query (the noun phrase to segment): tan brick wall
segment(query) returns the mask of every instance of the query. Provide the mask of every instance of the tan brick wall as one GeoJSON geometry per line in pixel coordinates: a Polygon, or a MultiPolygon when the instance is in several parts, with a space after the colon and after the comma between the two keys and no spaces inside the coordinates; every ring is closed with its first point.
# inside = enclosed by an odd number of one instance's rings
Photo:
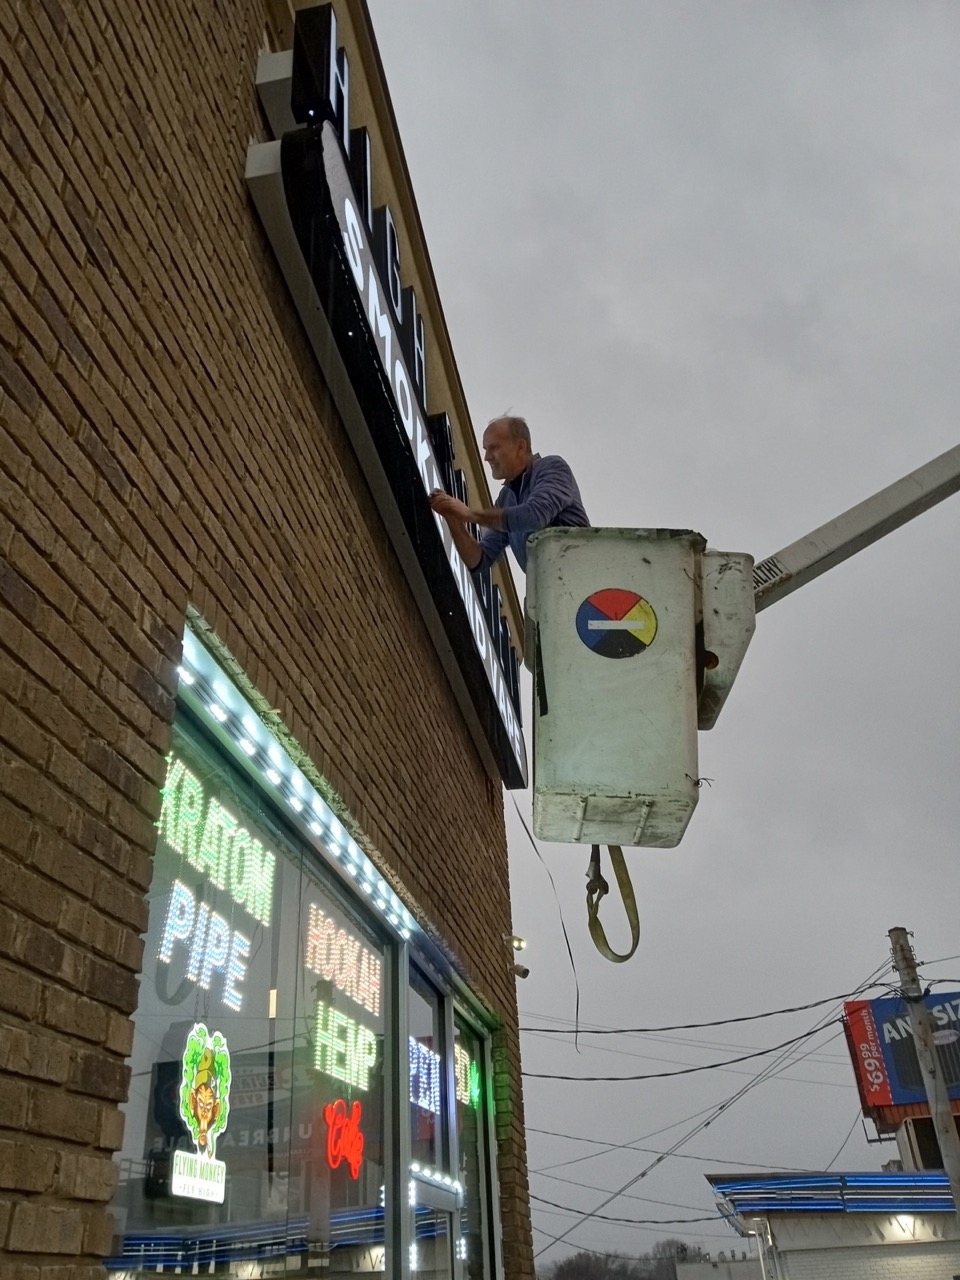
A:
{"type": "Polygon", "coordinates": [[[0,0],[0,1018],[0,1269],[5,1280],[81,1280],[111,1246],[109,1213],[131,1030],[159,795],[173,714],[180,638],[188,605],[194,606],[343,799],[364,831],[463,961],[468,977],[506,1024],[495,1045],[507,1274],[532,1276],[513,974],[500,936],[511,927],[500,789],[485,779],[246,194],[243,176],[247,142],[265,136],[254,94],[254,67],[266,24],[262,4],[169,0],[158,6],[113,0],[0,0]]]}

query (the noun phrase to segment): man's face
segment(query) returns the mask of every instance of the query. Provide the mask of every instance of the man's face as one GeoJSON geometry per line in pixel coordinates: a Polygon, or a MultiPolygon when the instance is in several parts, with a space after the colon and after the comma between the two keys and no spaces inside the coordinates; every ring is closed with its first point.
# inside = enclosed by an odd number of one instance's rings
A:
{"type": "Polygon", "coordinates": [[[529,451],[525,441],[513,437],[508,425],[500,420],[490,424],[484,432],[482,439],[485,460],[490,467],[494,479],[509,481],[514,479],[524,471],[530,459],[529,451]]]}

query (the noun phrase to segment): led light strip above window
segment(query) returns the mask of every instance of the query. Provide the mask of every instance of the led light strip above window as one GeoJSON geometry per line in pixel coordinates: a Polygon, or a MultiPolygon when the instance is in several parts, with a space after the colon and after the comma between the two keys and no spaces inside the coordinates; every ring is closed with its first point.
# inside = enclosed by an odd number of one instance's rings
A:
{"type": "MultiPolygon", "coordinates": [[[[410,1171],[414,1179],[419,1179],[430,1184],[450,1190],[460,1197],[463,1193],[463,1186],[459,1180],[454,1180],[450,1176],[414,1161],[410,1166],[410,1171]]],[[[414,1185],[413,1180],[410,1187],[414,1185]]]]}
{"type": "Polygon", "coordinates": [[[185,629],[182,662],[178,669],[180,680],[179,695],[216,735],[234,745],[249,761],[268,795],[272,795],[329,864],[339,866],[348,877],[357,883],[383,919],[402,940],[409,940],[418,930],[414,918],[331,809],[189,628],[185,629]]]}

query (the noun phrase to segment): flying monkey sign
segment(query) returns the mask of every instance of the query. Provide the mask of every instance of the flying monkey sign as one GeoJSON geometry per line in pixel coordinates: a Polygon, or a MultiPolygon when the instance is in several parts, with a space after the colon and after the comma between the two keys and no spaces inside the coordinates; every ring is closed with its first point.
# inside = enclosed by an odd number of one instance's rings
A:
{"type": "Polygon", "coordinates": [[[180,1115],[194,1142],[196,1152],[177,1150],[174,1154],[170,1189],[174,1195],[222,1204],[225,1197],[226,1163],[215,1158],[216,1140],[227,1127],[231,1078],[230,1055],[225,1037],[218,1031],[211,1033],[203,1023],[193,1025],[184,1049],[179,1097],[180,1115]]]}

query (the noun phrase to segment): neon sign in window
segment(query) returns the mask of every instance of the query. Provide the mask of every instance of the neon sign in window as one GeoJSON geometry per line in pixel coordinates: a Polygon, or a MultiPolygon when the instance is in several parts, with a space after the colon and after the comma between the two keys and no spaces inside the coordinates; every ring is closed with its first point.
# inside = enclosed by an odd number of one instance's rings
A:
{"type": "Polygon", "coordinates": [[[476,1063],[472,1061],[468,1052],[458,1041],[455,1045],[455,1080],[456,1098],[459,1103],[476,1107],[479,1102],[480,1088],[479,1069],[476,1063]]]}
{"type": "Polygon", "coordinates": [[[441,1058],[431,1049],[417,1041],[414,1037],[409,1037],[410,1090],[410,1101],[423,1110],[439,1115],[440,1111],[440,1092],[441,1058]]]}
{"type": "MultiPolygon", "coordinates": [[[[440,1056],[427,1046],[410,1036],[409,1045],[410,1073],[410,1101],[424,1110],[440,1114],[440,1081],[442,1065],[440,1056]]],[[[479,1101],[480,1089],[479,1068],[462,1045],[456,1043],[454,1047],[456,1100],[462,1104],[476,1107],[479,1101]]]]}
{"type": "Polygon", "coordinates": [[[318,999],[316,1005],[314,1036],[314,1066],[316,1070],[345,1082],[353,1088],[365,1091],[369,1088],[370,1075],[378,1056],[377,1038],[373,1031],[318,999]]]}
{"type": "Polygon", "coordinates": [[[172,886],[159,953],[159,961],[169,965],[178,943],[189,949],[186,978],[209,990],[214,972],[221,974],[223,979],[222,1001],[231,1009],[238,1011],[242,1008],[243,993],[238,989],[246,974],[251,947],[250,940],[238,931],[232,929],[227,920],[204,903],[198,904],[191,889],[178,880],[172,886]]]}
{"type": "Polygon", "coordinates": [[[358,1180],[363,1157],[364,1136],[360,1129],[362,1110],[361,1101],[355,1100],[348,1112],[346,1101],[339,1099],[324,1107],[323,1115],[328,1127],[327,1140],[327,1161],[331,1170],[337,1169],[343,1160],[348,1162],[352,1179],[358,1180]]]}
{"type": "Polygon", "coordinates": [[[310,903],[304,963],[309,970],[336,984],[338,989],[375,1016],[379,1016],[382,968],[381,959],[345,930],[339,927],[332,916],[310,903]]]}
{"type": "Polygon", "coordinates": [[[160,836],[217,888],[229,893],[234,902],[267,928],[271,921],[276,860],[274,854],[263,847],[216,798],[207,796],[199,779],[189,771],[181,759],[170,756],[158,827],[160,836]]]}

